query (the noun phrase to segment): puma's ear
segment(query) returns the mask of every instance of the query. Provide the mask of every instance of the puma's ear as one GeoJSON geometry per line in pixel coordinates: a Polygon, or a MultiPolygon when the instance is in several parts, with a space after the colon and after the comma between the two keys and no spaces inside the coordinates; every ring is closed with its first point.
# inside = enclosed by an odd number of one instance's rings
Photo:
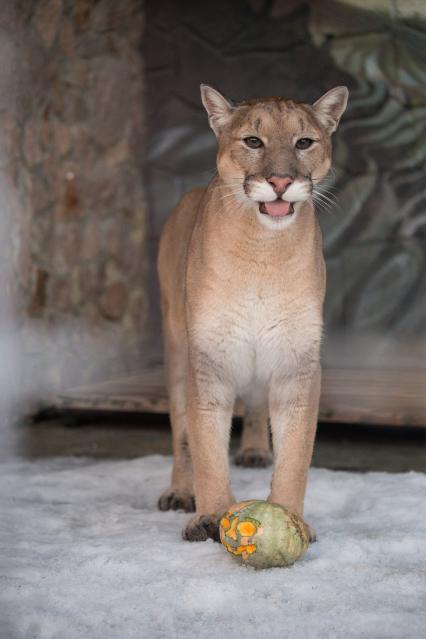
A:
{"type": "Polygon", "coordinates": [[[208,114],[210,125],[217,137],[221,130],[229,121],[234,111],[233,105],[220,93],[208,85],[201,84],[200,87],[202,102],[208,114]]]}
{"type": "Polygon", "coordinates": [[[347,87],[343,86],[339,86],[326,93],[313,104],[313,108],[316,116],[328,133],[330,135],[336,130],[340,119],[346,108],[349,94],[347,87]]]}

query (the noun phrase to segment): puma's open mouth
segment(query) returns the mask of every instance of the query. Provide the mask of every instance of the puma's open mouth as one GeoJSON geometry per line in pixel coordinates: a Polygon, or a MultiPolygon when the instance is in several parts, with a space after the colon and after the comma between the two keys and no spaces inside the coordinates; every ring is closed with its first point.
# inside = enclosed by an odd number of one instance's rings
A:
{"type": "Polygon", "coordinates": [[[260,213],[274,217],[282,217],[294,214],[294,203],[290,202],[277,198],[276,200],[268,202],[259,202],[259,209],[260,213]]]}

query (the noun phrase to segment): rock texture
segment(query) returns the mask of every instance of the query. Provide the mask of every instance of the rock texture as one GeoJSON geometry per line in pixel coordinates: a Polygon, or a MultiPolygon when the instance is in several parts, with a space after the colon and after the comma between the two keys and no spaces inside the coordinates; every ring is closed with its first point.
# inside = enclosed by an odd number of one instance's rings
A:
{"type": "Polygon", "coordinates": [[[67,383],[81,382],[134,367],[141,362],[143,329],[147,311],[145,289],[145,208],[142,184],[142,155],[143,69],[141,48],[144,26],[143,3],[135,0],[41,0],[34,2],[7,3],[10,8],[0,17],[0,144],[2,192],[11,194],[16,215],[10,215],[8,236],[13,238],[9,262],[14,264],[14,306],[23,332],[21,336],[24,344],[35,331],[39,343],[27,355],[38,365],[45,360],[46,339],[53,354],[49,360],[53,377],[67,383]]]}

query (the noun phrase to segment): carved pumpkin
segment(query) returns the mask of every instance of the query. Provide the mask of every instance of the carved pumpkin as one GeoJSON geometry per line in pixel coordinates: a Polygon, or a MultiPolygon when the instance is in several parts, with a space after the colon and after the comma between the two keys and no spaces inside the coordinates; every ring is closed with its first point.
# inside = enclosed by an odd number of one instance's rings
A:
{"type": "Polygon", "coordinates": [[[250,500],[233,505],[221,518],[219,528],[221,541],[226,550],[243,563],[258,568],[266,568],[276,566],[288,566],[304,555],[308,547],[309,541],[303,521],[298,515],[279,505],[259,500],[250,500]]]}

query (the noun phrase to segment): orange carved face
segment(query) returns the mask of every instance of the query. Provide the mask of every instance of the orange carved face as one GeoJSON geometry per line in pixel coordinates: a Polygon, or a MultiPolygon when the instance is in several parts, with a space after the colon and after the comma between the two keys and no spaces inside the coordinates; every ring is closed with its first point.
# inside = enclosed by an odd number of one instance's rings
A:
{"type": "Polygon", "coordinates": [[[232,554],[246,559],[248,555],[253,554],[257,548],[255,536],[263,533],[263,528],[261,528],[261,522],[251,517],[244,514],[244,504],[237,509],[233,510],[232,509],[225,513],[220,522],[220,535],[221,541],[225,548],[232,554]]]}

